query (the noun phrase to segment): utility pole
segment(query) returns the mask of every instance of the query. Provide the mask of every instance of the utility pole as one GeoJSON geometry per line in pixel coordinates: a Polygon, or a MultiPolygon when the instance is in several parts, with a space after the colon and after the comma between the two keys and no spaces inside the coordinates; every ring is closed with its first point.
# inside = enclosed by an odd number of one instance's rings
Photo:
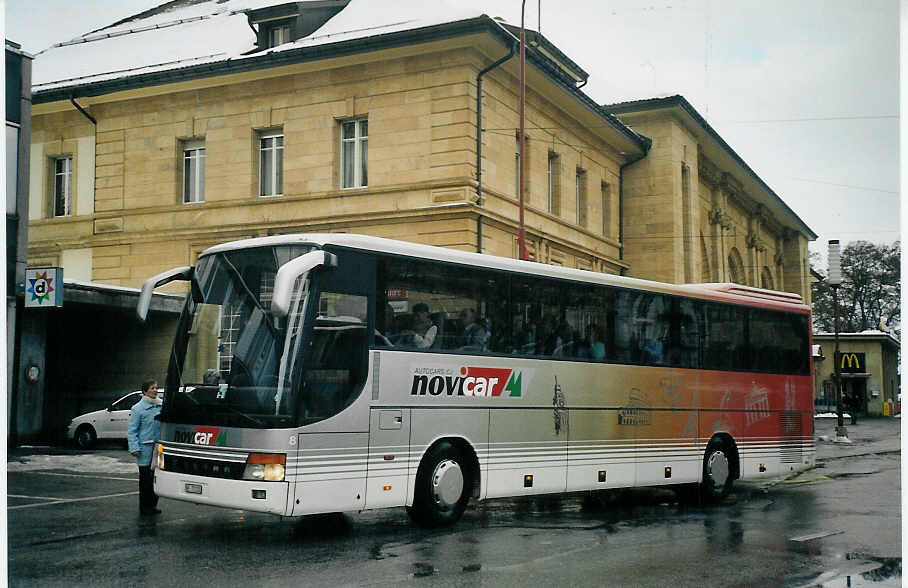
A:
{"type": "Polygon", "coordinates": [[[529,256],[525,239],[524,210],[525,156],[525,52],[526,38],[524,24],[524,16],[526,0],[522,0],[520,44],[520,85],[519,126],[519,220],[518,249],[519,259],[528,260],[529,256]]]}
{"type": "Polygon", "coordinates": [[[837,420],[836,433],[836,441],[848,441],[847,429],[844,424],[841,386],[839,336],[839,313],[837,292],[841,284],[840,244],[838,240],[829,240],[828,245],[828,273],[827,280],[833,292],[834,318],[834,339],[835,343],[834,358],[834,378],[837,420]]]}

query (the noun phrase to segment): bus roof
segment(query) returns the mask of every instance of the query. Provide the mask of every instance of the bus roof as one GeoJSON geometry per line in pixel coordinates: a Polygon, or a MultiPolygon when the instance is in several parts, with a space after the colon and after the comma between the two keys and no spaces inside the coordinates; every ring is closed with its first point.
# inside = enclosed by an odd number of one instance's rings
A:
{"type": "Polygon", "coordinates": [[[499,270],[619,287],[629,288],[720,301],[807,312],[809,308],[798,294],[764,289],[731,283],[673,284],[520,260],[364,235],[344,233],[302,233],[245,239],[221,244],[208,248],[199,257],[223,252],[249,248],[299,244],[310,244],[318,247],[335,246],[421,258],[499,270]]]}

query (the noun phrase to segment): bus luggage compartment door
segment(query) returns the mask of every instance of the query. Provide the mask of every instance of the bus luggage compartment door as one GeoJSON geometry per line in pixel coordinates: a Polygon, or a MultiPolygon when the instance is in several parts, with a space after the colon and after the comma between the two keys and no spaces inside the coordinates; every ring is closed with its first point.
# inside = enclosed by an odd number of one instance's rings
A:
{"type": "Polygon", "coordinates": [[[298,456],[293,478],[295,485],[292,515],[297,516],[309,514],[362,510],[365,499],[366,464],[364,460],[368,439],[367,433],[318,433],[298,435],[298,456]]]}
{"type": "Polygon", "coordinates": [[[368,471],[366,497],[366,508],[379,508],[405,505],[407,497],[407,482],[410,448],[410,409],[373,408],[370,415],[370,429],[368,471]]]}

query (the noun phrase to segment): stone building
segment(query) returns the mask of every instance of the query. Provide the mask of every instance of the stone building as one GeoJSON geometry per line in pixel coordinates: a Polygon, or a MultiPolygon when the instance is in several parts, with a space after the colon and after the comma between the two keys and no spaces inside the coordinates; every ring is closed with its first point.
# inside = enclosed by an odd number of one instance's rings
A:
{"type": "MultiPolygon", "coordinates": [[[[872,416],[890,415],[899,408],[900,381],[899,372],[899,357],[900,342],[888,333],[873,330],[856,333],[839,333],[839,363],[843,393],[857,398],[860,406],[859,412],[872,416]]],[[[815,405],[822,410],[835,410],[835,335],[831,333],[814,333],[813,340],[815,345],[819,345],[822,351],[820,361],[815,356],[815,405]]]]}
{"type": "Polygon", "coordinates": [[[811,283],[807,245],[817,237],[811,230],[759,176],[752,170],[683,97],[673,96],[605,106],[607,110],[654,142],[646,158],[628,167],[623,174],[623,197],[624,207],[621,240],[624,246],[624,260],[630,266],[629,275],[675,283],[708,282],[732,282],[770,289],[798,293],[809,305],[811,298],[811,283]]]}
{"type": "MultiPolygon", "coordinates": [[[[294,1],[176,0],[42,52],[34,62],[29,264],[65,267],[67,278],[128,288],[167,268],[193,264],[203,249],[227,240],[294,232],[355,232],[510,257],[518,256],[519,204],[519,30],[487,15],[414,1],[334,0],[294,1]]],[[[679,96],[656,112],[645,105],[603,108],[581,90],[589,75],[541,34],[528,34],[525,151],[525,223],[530,257],[539,262],[676,282],[731,280],[793,291],[808,297],[806,242],[815,236],[679,96]]],[[[151,374],[165,370],[167,349],[154,349],[147,357],[151,374]]]]}
{"type": "MultiPolygon", "coordinates": [[[[33,140],[32,205],[30,259],[36,263],[62,263],[70,277],[134,287],[163,268],[190,263],[208,245],[236,238],[300,231],[359,232],[514,257],[519,213],[516,185],[518,106],[516,38],[506,26],[484,15],[448,22],[418,19],[387,33],[381,26],[363,40],[364,17],[345,13],[360,8],[372,16],[367,3],[353,2],[308,40],[262,48],[246,22],[263,27],[284,13],[213,14],[188,23],[172,20],[206,6],[219,11],[223,3],[177,2],[166,12],[140,16],[114,27],[109,37],[57,46],[37,59],[33,140]],[[236,34],[252,53],[196,66],[193,58],[150,72],[139,63],[113,78],[101,72],[121,64],[97,65],[84,77],[50,81],[46,76],[107,43],[109,59],[118,61],[117,44],[161,45],[160,36],[236,34]],[[54,182],[63,173],[71,184],[71,193],[54,201],[54,182]],[[482,140],[477,144],[477,86],[482,73],[482,140]],[[488,72],[482,72],[503,57],[509,58],[488,72]],[[165,18],[155,30],[142,30],[165,18]]],[[[624,270],[618,239],[617,187],[621,165],[645,155],[649,142],[597,106],[577,88],[587,75],[541,36],[528,54],[527,145],[527,223],[531,255],[540,261],[611,272],[624,270]]],[[[294,11],[346,3],[319,1],[283,4],[294,11]]],[[[142,55],[145,62],[165,57],[142,55]]]]}

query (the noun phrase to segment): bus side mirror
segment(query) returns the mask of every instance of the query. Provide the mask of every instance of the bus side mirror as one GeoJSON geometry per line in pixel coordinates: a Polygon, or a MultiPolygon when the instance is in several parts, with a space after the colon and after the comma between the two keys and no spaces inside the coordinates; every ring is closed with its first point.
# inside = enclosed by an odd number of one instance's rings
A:
{"type": "Polygon", "coordinates": [[[315,268],[320,266],[337,267],[337,257],[327,251],[317,250],[305,254],[289,261],[279,268],[275,277],[271,306],[272,315],[280,319],[285,318],[288,314],[295,284],[298,278],[315,268]]]}
{"type": "Polygon", "coordinates": [[[140,321],[145,322],[151,302],[153,291],[156,288],[176,280],[190,281],[194,272],[194,268],[190,266],[185,266],[171,269],[146,280],[142,286],[136,310],[137,316],[140,321]]]}

